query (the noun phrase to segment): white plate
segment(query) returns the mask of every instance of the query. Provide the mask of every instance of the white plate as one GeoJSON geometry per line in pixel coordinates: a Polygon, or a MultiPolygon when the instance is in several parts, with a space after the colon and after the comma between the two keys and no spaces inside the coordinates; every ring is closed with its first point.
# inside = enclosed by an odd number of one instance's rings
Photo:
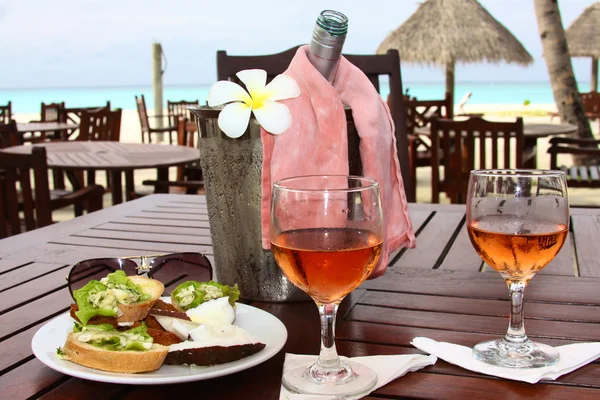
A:
{"type": "Polygon", "coordinates": [[[237,361],[209,367],[196,367],[163,365],[159,370],[151,372],[138,374],[112,373],[85,367],[72,362],[56,357],[56,349],[64,345],[68,333],[72,331],[74,321],[67,312],[49,321],[37,331],[32,340],[32,349],[34,354],[42,363],[55,370],[71,376],[95,381],[113,383],[141,385],[162,384],[172,384],[209,379],[231,374],[253,367],[269,359],[279,352],[287,340],[287,331],[284,325],[278,318],[267,312],[251,306],[237,303],[235,324],[245,329],[254,337],[266,345],[264,349],[253,355],[237,361]]]}

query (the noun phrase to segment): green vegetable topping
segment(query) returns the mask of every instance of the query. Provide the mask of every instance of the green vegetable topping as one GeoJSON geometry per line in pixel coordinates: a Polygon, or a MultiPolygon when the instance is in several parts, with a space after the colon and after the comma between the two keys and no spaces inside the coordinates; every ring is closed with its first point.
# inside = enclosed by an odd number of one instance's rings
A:
{"type": "Polygon", "coordinates": [[[146,326],[143,322],[140,326],[123,332],[118,331],[110,325],[106,324],[100,325],[96,325],[82,326],[80,332],[76,333],[76,340],[111,351],[122,351],[126,350],[141,351],[149,350],[152,346],[153,338],[148,334],[146,326]]]}
{"type": "Polygon", "coordinates": [[[188,281],[181,284],[172,292],[172,301],[176,303],[181,309],[186,310],[194,308],[206,301],[223,297],[229,297],[229,301],[232,306],[239,298],[240,292],[237,284],[232,287],[212,281],[206,282],[188,281]]]}
{"type": "Polygon", "coordinates": [[[151,295],[143,293],[142,288],[130,280],[122,270],[118,270],[108,275],[99,281],[95,280],[91,280],[83,287],[73,293],[79,309],[75,314],[84,325],[92,318],[98,315],[112,317],[117,315],[118,308],[118,304],[129,304],[146,300],[152,297],[151,295]]]}

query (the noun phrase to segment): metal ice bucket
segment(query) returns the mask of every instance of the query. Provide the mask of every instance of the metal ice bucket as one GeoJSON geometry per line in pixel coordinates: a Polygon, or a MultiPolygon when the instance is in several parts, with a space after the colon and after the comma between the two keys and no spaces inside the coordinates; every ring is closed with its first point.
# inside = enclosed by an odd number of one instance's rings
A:
{"type": "MultiPolygon", "coordinates": [[[[293,285],[282,273],[269,250],[263,250],[261,242],[261,193],[262,145],[260,137],[260,127],[254,118],[251,118],[248,129],[241,137],[234,139],[228,137],[219,128],[217,122],[220,109],[208,107],[190,108],[195,117],[199,135],[200,163],[203,172],[215,265],[216,280],[227,285],[239,284],[242,299],[279,302],[310,300],[309,296],[293,285]]],[[[359,160],[350,163],[351,172],[361,171],[360,159],[358,155],[358,135],[349,135],[349,154],[351,160],[359,160]]],[[[352,124],[351,113],[346,112],[349,123],[349,133],[352,124]]]]}

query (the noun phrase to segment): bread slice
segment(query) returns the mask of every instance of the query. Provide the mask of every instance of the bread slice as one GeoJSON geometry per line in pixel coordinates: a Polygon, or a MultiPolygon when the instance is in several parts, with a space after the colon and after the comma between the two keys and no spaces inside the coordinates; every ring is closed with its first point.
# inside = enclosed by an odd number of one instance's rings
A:
{"type": "Polygon", "coordinates": [[[118,304],[119,311],[117,318],[117,323],[125,323],[143,320],[147,315],[149,310],[164,292],[164,285],[160,281],[141,276],[127,276],[131,281],[141,287],[143,293],[153,296],[148,300],[127,305],[123,304],[118,304]]]}
{"type": "Polygon", "coordinates": [[[178,344],[182,346],[180,350],[172,350],[179,347],[176,345],[171,345],[167,356],[164,361],[165,365],[186,365],[207,366],[223,364],[239,360],[257,353],[267,346],[262,343],[252,343],[230,346],[193,347],[196,344],[193,342],[185,342],[178,344]]]}
{"type": "Polygon", "coordinates": [[[69,333],[65,344],[62,348],[62,351],[69,360],[84,366],[104,371],[126,373],[138,373],[154,371],[159,369],[163,363],[168,353],[168,347],[156,344],[152,345],[151,349],[144,351],[133,351],[129,350],[121,351],[113,351],[107,350],[84,343],[77,340],[75,333],[69,333]]]}

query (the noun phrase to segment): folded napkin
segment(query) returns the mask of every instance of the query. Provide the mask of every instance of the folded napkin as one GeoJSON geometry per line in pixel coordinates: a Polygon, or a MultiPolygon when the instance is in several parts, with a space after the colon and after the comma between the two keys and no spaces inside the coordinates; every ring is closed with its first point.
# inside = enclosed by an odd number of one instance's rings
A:
{"type": "MultiPolygon", "coordinates": [[[[350,358],[350,360],[364,365],[376,372],[378,379],[373,391],[402,376],[409,372],[413,372],[433,364],[437,361],[437,357],[417,354],[409,354],[407,355],[395,355],[373,356],[358,357],[350,358]]],[[[311,355],[297,355],[288,353],[285,358],[283,372],[301,365],[313,363],[317,360],[317,356],[311,355]]],[[[336,400],[340,397],[324,395],[314,395],[294,394],[290,392],[282,386],[280,394],[280,400],[336,400]]],[[[345,397],[345,399],[358,399],[369,394],[368,393],[357,397],[345,397]]],[[[343,360],[348,358],[341,357],[343,360]]]]}
{"type": "Polygon", "coordinates": [[[541,380],[554,380],[563,375],[573,371],[591,362],[600,357],[600,342],[582,343],[572,344],[556,347],[560,355],[559,362],[552,366],[537,368],[512,368],[493,366],[473,358],[471,348],[459,345],[444,342],[440,342],[424,337],[415,337],[411,343],[417,348],[425,352],[436,356],[450,363],[472,371],[503,378],[531,383],[536,383],[541,380]]]}
{"type": "Polygon", "coordinates": [[[393,122],[388,107],[364,73],[343,57],[340,61],[338,72],[333,86],[315,69],[307,58],[308,46],[302,46],[298,50],[285,74],[294,78],[301,89],[301,95],[296,98],[282,101],[290,110],[292,117],[292,126],[281,135],[272,135],[262,130],[263,158],[262,181],[262,236],[264,249],[270,248],[269,224],[272,183],[291,176],[333,174],[348,175],[348,153],[347,128],[344,105],[351,107],[356,128],[360,137],[360,150],[364,176],[374,178],[379,182],[386,227],[386,237],[379,265],[370,278],[382,275],[385,271],[389,253],[401,247],[414,247],[415,238],[408,212],[407,203],[397,155],[393,122]]]}

